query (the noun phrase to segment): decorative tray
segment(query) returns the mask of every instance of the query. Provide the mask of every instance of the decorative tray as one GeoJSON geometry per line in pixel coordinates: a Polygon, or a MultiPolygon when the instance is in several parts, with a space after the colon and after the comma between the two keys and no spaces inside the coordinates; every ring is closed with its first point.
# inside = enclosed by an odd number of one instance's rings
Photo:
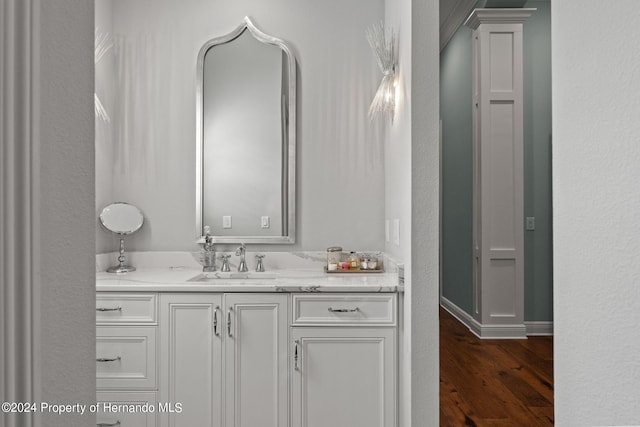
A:
{"type": "Polygon", "coordinates": [[[381,269],[355,270],[335,270],[329,271],[325,265],[324,267],[324,271],[329,274],[359,274],[380,273],[384,273],[385,271],[383,268],[381,269]]]}

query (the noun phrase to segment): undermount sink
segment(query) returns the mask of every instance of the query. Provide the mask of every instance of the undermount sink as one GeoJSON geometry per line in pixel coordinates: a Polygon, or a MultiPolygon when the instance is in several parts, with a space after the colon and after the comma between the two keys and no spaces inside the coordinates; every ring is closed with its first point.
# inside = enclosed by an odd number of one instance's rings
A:
{"type": "Polygon", "coordinates": [[[276,274],[272,273],[258,272],[210,272],[199,274],[188,280],[188,282],[212,282],[224,280],[272,280],[276,278],[276,274]]]}

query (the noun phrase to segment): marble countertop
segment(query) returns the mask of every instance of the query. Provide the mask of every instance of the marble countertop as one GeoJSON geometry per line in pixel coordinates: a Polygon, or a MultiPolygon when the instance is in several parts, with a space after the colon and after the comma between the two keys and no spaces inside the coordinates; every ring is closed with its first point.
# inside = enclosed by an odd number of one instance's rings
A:
{"type": "MultiPolygon", "coordinates": [[[[381,253],[376,254],[386,271],[379,273],[327,273],[323,270],[326,263],[326,252],[263,252],[266,272],[262,273],[251,271],[247,273],[237,273],[236,257],[231,259],[231,272],[227,273],[218,272],[208,273],[209,279],[201,280],[204,273],[192,253],[186,252],[132,252],[127,255],[127,263],[137,267],[136,271],[122,274],[106,273],[107,267],[114,264],[117,257],[115,253],[101,254],[96,257],[96,290],[100,292],[291,292],[400,292],[405,291],[399,280],[399,264],[393,259],[381,253]]],[[[247,252],[247,261],[251,269],[255,264],[255,253],[247,252]]]]}
{"type": "Polygon", "coordinates": [[[265,292],[402,292],[403,288],[399,283],[397,272],[371,273],[328,273],[318,269],[287,269],[268,271],[264,273],[249,272],[248,274],[236,273],[207,273],[208,278],[204,278],[201,270],[189,267],[156,267],[154,268],[140,268],[136,271],[123,274],[100,272],[96,273],[96,290],[100,292],[265,292]]]}

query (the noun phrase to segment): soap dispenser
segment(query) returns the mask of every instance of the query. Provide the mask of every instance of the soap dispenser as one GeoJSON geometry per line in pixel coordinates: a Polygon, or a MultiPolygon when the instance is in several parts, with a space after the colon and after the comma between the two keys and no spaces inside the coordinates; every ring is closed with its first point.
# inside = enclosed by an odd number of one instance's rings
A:
{"type": "Polygon", "coordinates": [[[204,235],[203,254],[202,255],[203,261],[203,272],[213,272],[216,270],[215,259],[215,247],[213,242],[213,238],[210,234],[210,227],[205,225],[204,230],[205,237],[204,235]]]}

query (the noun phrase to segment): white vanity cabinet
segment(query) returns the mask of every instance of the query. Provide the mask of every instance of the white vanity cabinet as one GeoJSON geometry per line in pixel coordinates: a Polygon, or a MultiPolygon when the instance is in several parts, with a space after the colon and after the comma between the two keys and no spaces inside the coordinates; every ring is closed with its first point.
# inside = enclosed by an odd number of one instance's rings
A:
{"type": "Polygon", "coordinates": [[[153,427],[157,425],[157,413],[144,411],[124,412],[118,409],[119,405],[139,405],[150,404],[154,409],[157,397],[157,293],[112,293],[107,292],[96,294],[96,371],[97,399],[100,411],[96,414],[97,426],[104,427],[110,426],[127,427],[153,427]]]}
{"type": "Polygon", "coordinates": [[[214,427],[288,427],[288,363],[287,356],[288,308],[288,295],[239,293],[231,294],[166,294],[160,295],[160,346],[161,350],[160,377],[160,402],[181,403],[181,412],[161,414],[161,425],[167,427],[209,426],[214,427]]]}
{"type": "Polygon", "coordinates": [[[141,427],[365,427],[397,427],[398,315],[397,293],[183,292],[160,291],[156,293],[112,292],[97,292],[97,334],[96,355],[98,398],[99,403],[149,405],[154,412],[98,413],[98,426],[141,427]]]}
{"type": "Polygon", "coordinates": [[[294,294],[291,334],[293,356],[291,382],[291,427],[395,427],[397,423],[397,300],[395,294],[294,294]]]}

